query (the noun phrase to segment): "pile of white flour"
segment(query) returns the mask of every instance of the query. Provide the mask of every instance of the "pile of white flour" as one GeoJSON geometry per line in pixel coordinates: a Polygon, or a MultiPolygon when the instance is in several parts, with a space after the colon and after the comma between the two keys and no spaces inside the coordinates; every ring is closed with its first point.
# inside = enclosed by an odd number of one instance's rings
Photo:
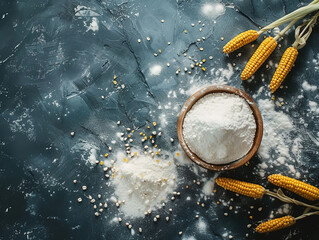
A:
{"type": "Polygon", "coordinates": [[[241,97],[233,94],[225,93],[212,93],[214,94],[209,94],[197,101],[186,115],[183,125],[183,133],[186,143],[191,150],[193,152],[204,161],[214,164],[224,164],[232,162],[246,155],[251,148],[255,137],[256,127],[256,123],[251,109],[247,102],[241,97]]]}
{"type": "Polygon", "coordinates": [[[161,202],[167,201],[168,194],[172,194],[176,185],[176,180],[177,176],[176,167],[174,163],[167,160],[162,160],[158,158],[153,158],[149,155],[138,154],[137,156],[129,159],[124,155],[118,154],[117,156],[117,160],[114,166],[116,173],[113,180],[115,188],[115,194],[120,202],[121,201],[125,200],[125,204],[122,204],[120,208],[123,213],[127,216],[134,217],[142,217],[146,211],[153,210],[161,206],[161,202]]]}

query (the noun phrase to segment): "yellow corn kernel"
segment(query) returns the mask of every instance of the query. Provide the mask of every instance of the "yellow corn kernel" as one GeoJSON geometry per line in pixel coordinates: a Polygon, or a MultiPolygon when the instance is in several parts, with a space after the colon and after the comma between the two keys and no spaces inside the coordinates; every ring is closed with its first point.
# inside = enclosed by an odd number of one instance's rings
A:
{"type": "Polygon", "coordinates": [[[105,158],[108,157],[109,154],[107,152],[104,156],[105,158]]]}
{"type": "Polygon", "coordinates": [[[311,185],[295,179],[277,174],[273,174],[273,175],[268,176],[268,181],[277,186],[284,188],[301,196],[306,199],[313,201],[318,200],[319,198],[319,189],[311,185]]]}
{"type": "Polygon", "coordinates": [[[292,68],[297,58],[298,52],[298,50],[297,49],[293,47],[288,47],[290,48],[287,48],[282,57],[279,64],[271,81],[270,86],[271,92],[273,93],[279,88],[286,77],[292,68]]]}
{"type": "Polygon", "coordinates": [[[262,223],[257,226],[255,230],[259,233],[265,233],[275,231],[292,226],[296,221],[295,222],[295,218],[289,215],[280,218],[276,218],[262,223]]]}
{"type": "Polygon", "coordinates": [[[153,122],[153,126],[156,126],[158,124],[155,122],[153,122]]]}
{"type": "Polygon", "coordinates": [[[241,80],[246,80],[250,78],[259,68],[265,61],[275,49],[277,45],[277,41],[272,37],[268,37],[263,41],[250,59],[244,69],[241,75],[241,80]]]}
{"type": "Polygon", "coordinates": [[[115,86],[117,83],[117,81],[114,80],[113,83],[115,86]]]}
{"type": "Polygon", "coordinates": [[[258,32],[254,30],[249,30],[242,33],[241,33],[227,43],[223,48],[223,52],[227,54],[232,52],[253,41],[257,39],[259,36],[258,32]]]}
{"type": "Polygon", "coordinates": [[[265,190],[261,185],[259,185],[251,183],[241,181],[223,177],[219,177],[214,181],[220,186],[227,190],[228,190],[247,196],[255,198],[262,198],[264,194],[265,190]]]}
{"type": "Polygon", "coordinates": [[[143,135],[143,131],[142,133],[141,131],[139,135],[143,135]]]}
{"type": "Polygon", "coordinates": [[[103,166],[104,165],[104,161],[100,161],[100,165],[103,166]]]}
{"type": "Polygon", "coordinates": [[[206,72],[205,71],[207,70],[203,67],[202,66],[202,71],[206,72]]]}

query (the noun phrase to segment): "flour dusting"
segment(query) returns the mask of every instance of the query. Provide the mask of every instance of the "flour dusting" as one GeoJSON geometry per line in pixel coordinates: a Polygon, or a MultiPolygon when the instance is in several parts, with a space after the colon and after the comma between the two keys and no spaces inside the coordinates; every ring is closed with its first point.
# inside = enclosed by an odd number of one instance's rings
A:
{"type": "Polygon", "coordinates": [[[225,6],[221,3],[207,3],[202,6],[201,10],[204,15],[211,18],[217,18],[219,16],[223,15],[225,12],[225,6]]]}
{"type": "Polygon", "coordinates": [[[168,194],[172,193],[176,186],[177,174],[175,164],[170,162],[169,160],[165,160],[154,158],[148,155],[137,153],[135,157],[129,158],[123,153],[119,152],[117,155],[117,160],[113,167],[115,170],[115,176],[113,180],[115,188],[115,194],[120,201],[125,200],[125,204],[122,204],[120,210],[127,216],[136,217],[140,217],[144,216],[145,212],[159,208],[161,203],[166,201],[168,194]]]}
{"type": "Polygon", "coordinates": [[[150,75],[160,75],[160,74],[162,70],[162,66],[158,64],[151,66],[150,69],[150,75]]]}
{"type": "Polygon", "coordinates": [[[262,158],[263,162],[259,165],[260,169],[259,173],[262,177],[265,176],[266,169],[270,167],[281,166],[285,166],[290,174],[295,174],[299,175],[295,167],[295,162],[299,159],[301,144],[301,140],[299,136],[294,132],[294,127],[292,122],[288,115],[287,115],[281,111],[276,110],[274,102],[268,99],[258,100],[258,105],[263,118],[264,127],[263,134],[263,138],[260,146],[258,151],[258,155],[262,158]]]}

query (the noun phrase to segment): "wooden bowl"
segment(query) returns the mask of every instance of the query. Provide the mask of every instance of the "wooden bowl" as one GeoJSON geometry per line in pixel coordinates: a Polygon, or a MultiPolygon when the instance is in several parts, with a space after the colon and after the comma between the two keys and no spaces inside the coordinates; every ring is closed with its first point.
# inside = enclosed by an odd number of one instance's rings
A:
{"type": "Polygon", "coordinates": [[[258,149],[260,145],[262,139],[263,131],[263,123],[261,115],[254,101],[244,92],[234,87],[223,85],[213,85],[201,89],[193,94],[186,102],[182,108],[180,112],[177,124],[177,132],[179,141],[184,151],[190,159],[200,166],[210,170],[218,171],[234,169],[239,167],[244,164],[248,161],[254,156],[258,149]],[[184,139],[183,132],[183,125],[184,119],[187,113],[198,100],[206,95],[213,93],[226,93],[235,94],[245,99],[249,106],[250,106],[254,116],[256,124],[256,131],[254,141],[252,146],[250,150],[246,155],[239,159],[227,164],[223,165],[211,164],[206,162],[201,159],[194,153],[190,149],[187,145],[184,139]]]}

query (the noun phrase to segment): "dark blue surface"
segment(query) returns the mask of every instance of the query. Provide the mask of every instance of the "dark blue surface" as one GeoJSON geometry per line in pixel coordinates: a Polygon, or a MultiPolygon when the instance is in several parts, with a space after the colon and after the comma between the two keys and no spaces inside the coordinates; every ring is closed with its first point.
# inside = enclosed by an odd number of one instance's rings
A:
{"type": "MultiPolygon", "coordinates": [[[[111,205],[101,217],[96,218],[89,202],[77,203],[77,197],[85,198],[81,189],[82,184],[88,186],[87,195],[101,193],[105,199],[113,194],[112,185],[106,186],[101,167],[91,167],[87,160],[91,149],[96,149],[99,161],[110,146],[115,150],[124,149],[124,143],[117,140],[113,145],[116,133],[125,131],[124,126],[134,129],[144,129],[154,121],[158,122],[158,128],[162,128],[163,137],[156,140],[163,150],[175,152],[178,148],[176,123],[179,110],[188,97],[193,87],[210,84],[227,84],[243,89],[256,100],[270,98],[269,91],[266,87],[256,94],[262,85],[267,87],[275,68],[259,70],[254,81],[241,83],[240,71],[255,49],[249,45],[240,50],[243,55],[239,58],[235,53],[227,57],[222,54],[222,47],[228,40],[243,31],[263,26],[309,2],[268,0],[262,1],[221,1],[227,10],[219,15],[209,11],[207,16],[203,12],[203,5],[210,4],[217,6],[215,1],[58,1],[2,1],[0,3],[0,216],[0,239],[228,239],[229,233],[237,239],[319,239],[319,218],[315,216],[300,221],[291,228],[267,235],[258,235],[246,226],[268,218],[271,212],[282,205],[279,201],[255,200],[219,190],[214,194],[206,197],[201,196],[201,187],[194,186],[193,179],[212,179],[216,173],[203,171],[196,175],[192,167],[184,166],[179,167],[181,199],[168,203],[166,208],[159,210],[161,216],[167,215],[169,206],[174,209],[170,222],[166,223],[164,217],[155,225],[151,217],[123,220],[122,225],[112,221],[114,217],[121,216],[117,208],[111,205]],[[184,73],[183,68],[193,62],[187,58],[206,59],[206,73],[197,68],[189,75],[184,73]],[[228,206],[217,205],[216,201],[227,201],[234,198],[232,205],[241,207],[225,216],[228,206]],[[234,72],[229,78],[219,75],[218,69],[229,69],[229,63],[235,63],[234,72]],[[206,224],[206,231],[201,232],[198,227],[197,213],[206,224]],[[135,229],[135,236],[125,227],[125,221],[130,221],[135,229]],[[162,67],[158,76],[151,70],[156,64],[162,67]],[[119,89],[111,82],[116,74],[119,89]],[[88,27],[97,20],[98,30],[88,27]],[[205,202],[205,208],[196,205],[196,201],[205,202]],[[143,227],[143,234],[138,234],[138,226],[143,227]],[[182,71],[178,76],[174,73],[179,67],[182,71]],[[168,140],[172,137],[176,140],[173,144],[168,140]],[[154,56],[160,48],[163,53],[154,56]],[[75,137],[70,137],[71,131],[75,131],[75,137]],[[187,184],[192,186],[189,190],[184,189],[187,184]],[[184,232],[182,238],[178,234],[179,230],[184,232]],[[195,41],[204,36],[207,40],[195,41]],[[119,119],[122,126],[115,125],[119,119]],[[256,210],[262,205],[263,211],[256,210]],[[73,179],[79,182],[74,186],[73,179]],[[188,195],[192,200],[186,201],[188,195]],[[170,67],[165,66],[170,61],[170,67]]],[[[300,51],[296,66],[283,85],[289,87],[279,91],[276,96],[283,97],[286,104],[281,109],[291,117],[296,130],[302,137],[302,156],[295,166],[301,173],[301,179],[318,186],[319,179],[318,166],[319,121],[317,112],[309,111],[309,100],[319,102],[317,91],[303,91],[301,85],[306,80],[312,85],[318,85],[319,71],[319,31],[316,27],[306,47],[300,51]]],[[[256,174],[257,165],[264,160],[256,156],[248,167],[242,167],[222,175],[266,184],[266,178],[256,174]]],[[[291,32],[281,43],[282,47],[270,57],[273,62],[278,62],[284,49],[293,42],[295,35],[291,32]]],[[[302,213],[302,208],[293,206],[290,213],[296,217],[302,213]]],[[[284,172],[278,166],[266,173],[284,172]]],[[[271,158],[279,158],[274,153],[271,158]]]]}

